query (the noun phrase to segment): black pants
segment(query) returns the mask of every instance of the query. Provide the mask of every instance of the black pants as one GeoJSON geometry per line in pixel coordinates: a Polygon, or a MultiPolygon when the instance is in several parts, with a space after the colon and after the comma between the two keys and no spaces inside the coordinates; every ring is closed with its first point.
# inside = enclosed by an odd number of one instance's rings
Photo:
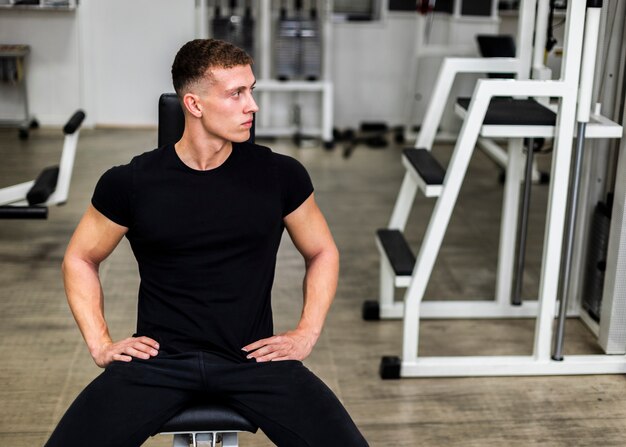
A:
{"type": "Polygon", "coordinates": [[[159,430],[163,423],[184,407],[201,399],[217,399],[231,406],[259,426],[272,441],[280,447],[316,446],[335,446],[352,447],[368,445],[339,401],[326,385],[298,361],[236,363],[215,355],[198,352],[168,355],[162,352],[158,356],[148,360],[134,359],[130,362],[114,362],[79,395],[59,423],[45,447],[137,447],[159,430]]]}

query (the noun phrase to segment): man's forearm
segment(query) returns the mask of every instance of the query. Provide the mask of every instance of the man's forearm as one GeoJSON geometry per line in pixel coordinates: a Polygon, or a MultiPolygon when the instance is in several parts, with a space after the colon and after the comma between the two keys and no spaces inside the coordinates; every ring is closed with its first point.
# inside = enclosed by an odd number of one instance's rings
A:
{"type": "Polygon", "coordinates": [[[85,341],[91,354],[95,357],[96,353],[105,344],[112,342],[104,316],[103,295],[97,265],[78,258],[66,257],[63,263],[63,274],[66,294],[70,308],[85,341]]]}
{"type": "Polygon", "coordinates": [[[337,249],[333,245],[306,261],[306,272],[303,285],[303,291],[304,299],[302,315],[299,323],[297,329],[304,331],[314,337],[314,343],[320,335],[327,315],[335,295],[337,287],[339,268],[339,255],[337,249]]]}
{"type": "Polygon", "coordinates": [[[336,292],[339,266],[339,256],[336,248],[334,244],[327,250],[323,250],[306,260],[306,273],[304,281],[304,302],[302,314],[297,329],[254,342],[243,347],[243,351],[248,352],[247,358],[261,362],[283,360],[304,360],[311,352],[321,333],[325,319],[336,292]]]}

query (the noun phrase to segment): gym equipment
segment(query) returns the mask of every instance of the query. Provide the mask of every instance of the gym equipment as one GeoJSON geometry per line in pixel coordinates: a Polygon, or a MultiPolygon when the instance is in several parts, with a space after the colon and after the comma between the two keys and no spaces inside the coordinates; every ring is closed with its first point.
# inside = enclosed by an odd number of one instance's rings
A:
{"type": "Polygon", "coordinates": [[[320,29],[316,4],[316,0],[310,0],[310,5],[308,17],[304,9],[302,0],[295,0],[295,16],[290,17],[286,6],[287,2],[283,0],[281,5],[279,21],[277,27],[276,50],[276,75],[279,80],[305,79],[311,81],[319,80],[321,76],[321,52],[320,29]]]}
{"type": "Polygon", "coordinates": [[[243,431],[256,433],[258,427],[229,407],[215,404],[198,404],[183,410],[163,425],[159,431],[160,435],[173,435],[173,447],[185,447],[201,445],[206,445],[214,447],[220,442],[222,447],[238,447],[238,433],[243,431]]]}
{"type": "MultiPolygon", "coordinates": [[[[406,133],[405,139],[413,139],[413,130],[427,125],[423,118],[420,126],[415,126],[424,112],[428,113],[423,107],[435,93],[431,90],[428,80],[434,75],[439,59],[449,57],[474,57],[477,53],[473,40],[477,34],[496,33],[499,26],[499,20],[497,16],[496,0],[449,0],[445,1],[421,0],[417,2],[417,19],[415,29],[414,52],[407,78],[406,89],[407,93],[404,108],[405,119],[404,128],[406,133]],[[482,9],[485,5],[489,11],[488,15],[466,15],[469,9],[476,8],[482,9]]],[[[453,112],[447,103],[443,103],[446,114],[442,116],[439,137],[447,139],[452,138],[455,132],[453,112]]]]}
{"type": "Polygon", "coordinates": [[[565,251],[563,255],[563,269],[561,279],[561,295],[558,321],[554,341],[553,359],[559,361],[563,359],[562,353],[564,340],[565,322],[568,305],[571,265],[573,251],[578,201],[586,128],[590,118],[591,100],[593,85],[593,80],[597,49],[598,34],[600,26],[600,16],[602,4],[602,0],[586,2],[588,6],[585,21],[585,30],[581,66],[577,111],[577,136],[574,151],[574,162],[572,176],[569,190],[565,237],[565,251]]]}
{"type": "Polygon", "coordinates": [[[20,139],[25,140],[29,138],[29,129],[34,129],[39,127],[38,121],[30,115],[29,109],[25,65],[25,59],[31,48],[27,45],[0,45],[0,83],[16,85],[19,89],[23,107],[23,114],[21,119],[6,119],[0,120],[0,126],[5,127],[18,127],[18,134],[20,139]]]}
{"type": "Polygon", "coordinates": [[[85,113],[78,109],[63,127],[65,138],[59,166],[48,167],[42,171],[36,180],[30,181],[0,189],[0,219],[46,219],[48,214],[48,206],[64,204],[67,200],[74,162],[80,127],[85,117],[85,113]]]}
{"type": "Polygon", "coordinates": [[[299,60],[300,56],[299,47],[299,21],[294,19],[289,19],[287,9],[287,0],[282,0],[277,28],[275,59],[275,69],[277,78],[283,81],[297,78],[299,73],[299,60]]]}
{"type": "MultiPolygon", "coordinates": [[[[414,257],[402,234],[406,224],[418,188],[428,197],[437,197],[441,195],[445,171],[430,152],[449,97],[456,75],[462,73],[514,73],[518,80],[528,79],[533,51],[533,32],[535,21],[542,21],[535,14],[536,0],[527,0],[521,5],[517,35],[517,57],[447,58],[443,60],[423,122],[419,136],[413,148],[403,151],[402,163],[407,169],[386,231],[378,232],[377,245],[381,256],[379,301],[366,301],[363,305],[363,318],[369,320],[403,318],[405,304],[394,300],[395,287],[409,287],[414,257]],[[397,257],[388,250],[399,243],[402,248],[400,258],[408,262],[412,260],[408,272],[390,261],[397,257]],[[389,237],[403,240],[390,246],[389,237]]],[[[476,307],[476,302],[456,302],[449,304],[442,302],[426,302],[421,306],[426,318],[449,318],[452,313],[458,317],[479,317],[488,318],[508,316],[533,316],[537,310],[520,307],[512,308],[509,304],[515,240],[515,225],[518,209],[516,188],[520,185],[515,181],[521,181],[519,172],[515,171],[506,177],[507,183],[501,231],[495,302],[476,307]]],[[[553,125],[554,113],[541,107],[536,111],[537,102],[530,100],[524,103],[527,107],[523,114],[509,106],[512,99],[496,98],[492,102],[485,124],[500,125],[524,116],[539,117],[544,125],[553,125]]],[[[478,138],[480,149],[488,149],[492,156],[500,159],[498,163],[507,166],[516,160],[510,160],[510,153],[515,155],[523,140],[510,140],[508,154],[488,138],[478,138]]],[[[471,99],[464,99],[460,102],[466,108],[471,99]]],[[[537,11],[542,11],[541,4],[537,11]]]]}
{"type": "Polygon", "coordinates": [[[592,319],[596,322],[600,322],[602,294],[605,276],[609,234],[611,221],[611,209],[613,204],[612,197],[607,203],[599,202],[596,206],[593,214],[589,231],[590,235],[588,243],[587,258],[585,264],[585,279],[583,287],[583,300],[582,305],[592,319]]]}
{"type": "MultiPolygon", "coordinates": [[[[222,447],[238,447],[238,433],[243,431],[255,433],[259,428],[230,407],[218,403],[204,404],[198,403],[184,409],[163,425],[158,432],[163,435],[173,435],[173,447],[183,447],[196,446],[201,442],[215,447],[217,443],[221,442],[222,447]]],[[[178,98],[175,93],[163,93],[160,97],[158,103],[158,146],[176,143],[182,137],[184,129],[184,115],[178,98]]],[[[254,143],[254,120],[248,142],[254,143]]]]}
{"type": "Polygon", "coordinates": [[[343,152],[343,158],[349,158],[358,145],[363,144],[372,149],[379,149],[386,148],[388,145],[387,135],[390,130],[388,125],[383,122],[364,122],[360,124],[360,128],[358,133],[352,129],[348,129],[341,134],[339,139],[345,141],[343,152]]]}
{"type": "Polygon", "coordinates": [[[212,29],[212,34],[214,38],[227,41],[245,50],[248,54],[254,58],[255,53],[254,49],[255,21],[252,14],[252,0],[246,0],[243,15],[237,14],[237,0],[231,0],[229,3],[230,15],[222,15],[223,7],[222,9],[221,0],[215,0],[214,15],[211,21],[212,29]]]}
{"type": "MultiPolygon", "coordinates": [[[[256,130],[258,136],[272,137],[283,136],[293,136],[296,132],[308,136],[321,137],[325,148],[329,149],[334,146],[333,133],[333,84],[331,80],[331,61],[330,52],[326,50],[332,46],[332,27],[330,23],[330,12],[332,8],[332,0],[315,0],[310,9],[315,11],[315,15],[319,28],[319,39],[321,50],[320,77],[316,80],[294,80],[290,79],[282,81],[277,80],[276,65],[276,54],[278,46],[275,23],[271,0],[258,0],[259,20],[259,51],[256,89],[260,110],[266,110],[260,115],[256,130]],[[271,111],[276,109],[271,106],[274,97],[285,96],[286,93],[294,93],[319,94],[320,98],[318,107],[319,113],[319,125],[301,126],[291,120],[286,124],[277,124],[271,111]]],[[[284,2],[281,9],[287,9],[284,2]]],[[[285,117],[278,115],[282,122],[285,117]]],[[[291,108],[287,105],[286,110],[291,108]]]]}
{"type": "MultiPolygon", "coordinates": [[[[389,227],[379,231],[378,244],[381,251],[381,288],[391,285],[408,287],[403,303],[393,303],[393,296],[385,296],[379,312],[404,316],[402,357],[384,357],[381,363],[381,377],[388,378],[437,376],[561,375],[566,374],[605,374],[626,372],[626,355],[569,355],[558,361],[552,359],[551,353],[554,336],[552,325],[557,309],[557,295],[565,226],[566,197],[575,127],[577,99],[585,94],[579,81],[583,36],[581,32],[587,10],[601,7],[600,1],[571,0],[568,5],[561,76],[560,80],[480,79],[470,101],[459,101],[456,110],[463,119],[463,125],[446,171],[432,157],[430,151],[436,126],[424,126],[420,139],[428,137],[428,145],[406,150],[402,160],[407,170],[389,227]],[[509,145],[498,263],[498,278],[495,301],[422,301],[430,276],[471,157],[480,137],[509,139],[509,145]],[[523,138],[554,138],[554,146],[542,269],[538,300],[512,306],[509,301],[515,236],[511,230],[516,226],[521,176],[523,138]],[[533,353],[529,356],[418,357],[419,322],[421,318],[477,318],[537,317],[533,353]],[[402,234],[414,196],[419,187],[428,196],[437,196],[437,201],[418,255],[413,263],[408,245],[402,234]],[[538,100],[524,98],[559,97],[559,104],[545,106],[538,100]]],[[[581,138],[622,138],[623,127],[593,112],[581,138]]],[[[485,72],[492,71],[491,59],[469,63],[463,60],[446,59],[435,87],[435,92],[449,85],[454,74],[473,64],[474,71],[481,63],[485,72]]],[[[517,72],[522,65],[515,59],[494,64],[499,72],[517,72]]],[[[626,334],[616,329],[613,342],[620,346],[621,354],[626,354],[626,334]]],[[[522,3],[521,14],[534,16],[536,0],[527,0],[522,3]]],[[[623,323],[623,318],[604,318],[607,311],[603,305],[601,326],[623,323]]],[[[590,24],[585,32],[591,41],[596,32],[590,24]]],[[[540,0],[539,12],[547,6],[546,1],[540,0]]],[[[541,42],[534,50],[544,50],[541,42]]],[[[567,310],[567,305],[563,299],[560,305],[567,310]]]]}

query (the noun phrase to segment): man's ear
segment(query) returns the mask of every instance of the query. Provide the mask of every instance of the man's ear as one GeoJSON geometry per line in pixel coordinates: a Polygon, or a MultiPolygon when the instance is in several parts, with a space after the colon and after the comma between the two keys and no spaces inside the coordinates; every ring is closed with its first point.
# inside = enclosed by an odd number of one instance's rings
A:
{"type": "Polygon", "coordinates": [[[199,118],[202,116],[202,106],[199,101],[199,97],[197,95],[190,93],[186,93],[183,98],[183,103],[188,112],[194,117],[199,118]]]}

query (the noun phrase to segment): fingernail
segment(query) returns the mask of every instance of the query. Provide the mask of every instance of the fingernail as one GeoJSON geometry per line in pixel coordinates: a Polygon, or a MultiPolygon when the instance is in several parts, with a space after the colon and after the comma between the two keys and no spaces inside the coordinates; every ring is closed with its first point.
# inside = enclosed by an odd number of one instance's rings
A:
{"type": "Polygon", "coordinates": [[[245,352],[248,352],[246,348],[242,348],[241,350],[245,352]]]}
{"type": "Polygon", "coordinates": [[[249,355],[245,358],[249,359],[253,358],[252,355],[249,355]]]}

